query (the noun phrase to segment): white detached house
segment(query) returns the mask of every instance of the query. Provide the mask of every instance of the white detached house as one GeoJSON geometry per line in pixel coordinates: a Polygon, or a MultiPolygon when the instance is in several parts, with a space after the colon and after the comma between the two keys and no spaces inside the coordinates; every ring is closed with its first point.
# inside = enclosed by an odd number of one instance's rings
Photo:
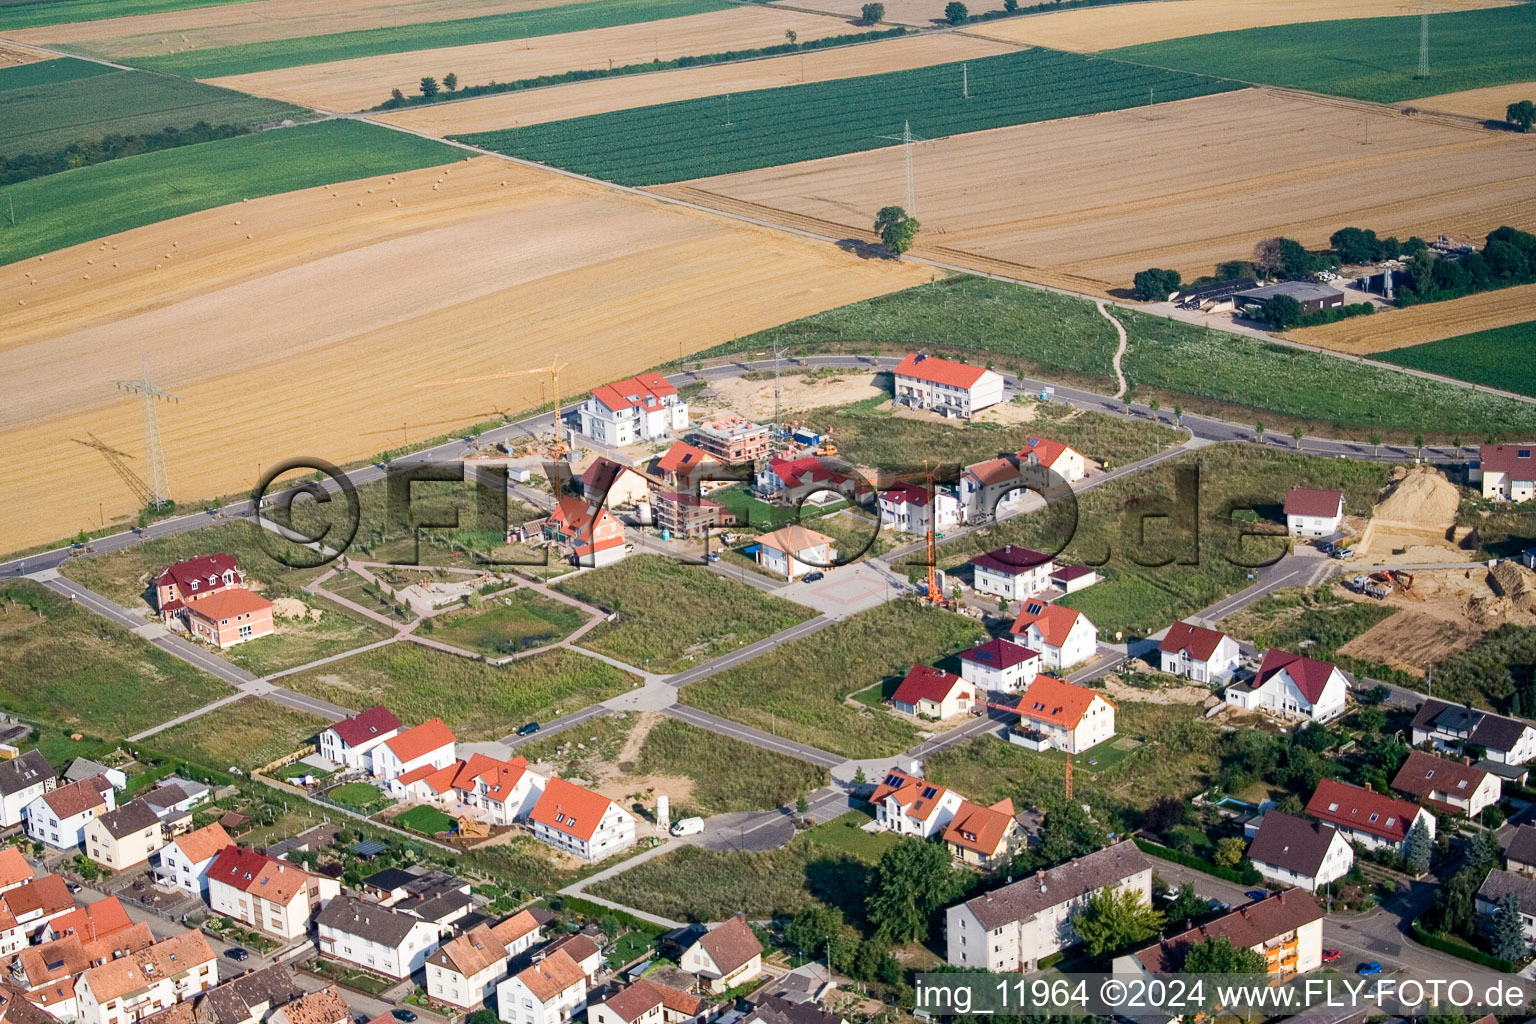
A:
{"type": "Polygon", "coordinates": [[[83,844],[85,826],[96,817],[116,808],[115,789],[106,777],[99,775],[47,791],[32,801],[25,809],[24,816],[27,835],[34,840],[58,849],[69,849],[83,844]]]}
{"type": "Polygon", "coordinates": [[[1172,675],[1187,678],[1194,682],[1210,684],[1228,682],[1240,663],[1240,651],[1237,641],[1226,634],[1184,622],[1177,622],[1170,627],[1158,648],[1160,671],[1172,675]]]}
{"type": "Polygon", "coordinates": [[[374,749],[399,734],[401,723],[388,709],[380,705],[338,722],[322,731],[318,738],[318,752],[329,761],[354,770],[372,770],[371,754],[374,749]]]}
{"type": "Polygon", "coordinates": [[[926,487],[920,484],[898,483],[878,494],[878,506],[882,522],[898,531],[913,534],[925,534],[932,519],[934,529],[940,533],[958,525],[961,519],[960,502],[951,494],[937,487],[930,496],[926,487]]]}
{"type": "Polygon", "coordinates": [[[902,835],[910,835],[926,838],[941,834],[965,801],[960,794],[893,767],[889,770],[869,799],[876,810],[876,822],[882,829],[902,835]]]}
{"type": "Polygon", "coordinates": [[[440,718],[435,718],[385,741],[373,749],[372,755],[374,776],[387,782],[427,765],[439,769],[447,767],[456,761],[455,737],[440,718]]]}
{"type": "Polygon", "coordinates": [[[1326,537],[1338,531],[1344,512],[1345,499],[1343,493],[1337,490],[1324,490],[1295,487],[1287,492],[1284,507],[1288,532],[1294,537],[1326,537]]]}
{"type": "Polygon", "coordinates": [[[33,801],[55,788],[57,784],[53,768],[40,751],[33,749],[10,760],[0,761],[0,827],[7,828],[21,823],[25,810],[33,801]]]}
{"type": "Polygon", "coordinates": [[[389,977],[403,979],[422,969],[428,956],[439,945],[439,926],[405,913],[349,897],[331,899],[316,919],[320,950],[325,956],[346,962],[389,977]]]}
{"type": "Polygon", "coordinates": [[[1349,683],[1342,673],[1332,664],[1271,648],[1265,654],[1259,670],[1251,682],[1230,685],[1226,691],[1226,702],[1250,710],[1262,711],[1285,717],[1302,717],[1317,722],[1328,722],[1344,713],[1349,683]]]}
{"type": "Polygon", "coordinates": [[[234,845],[233,841],[219,823],[215,822],[202,828],[176,837],[159,851],[159,865],[156,875],[158,883],[167,888],[174,888],[196,898],[206,900],[209,887],[208,877],[212,864],[223,850],[234,845]]]}
{"type": "Polygon", "coordinates": [[[1006,639],[996,638],[963,652],[960,656],[962,677],[984,691],[1017,692],[1029,686],[1039,673],[1040,657],[1038,653],[1006,639]]]}
{"type": "Polygon", "coordinates": [[[980,593],[1000,597],[1010,601],[1021,600],[1050,587],[1050,574],[1055,568],[1054,558],[1040,552],[1019,546],[1007,545],[970,560],[973,570],[973,588],[980,593]]]}
{"type": "Polygon", "coordinates": [[[1081,612],[1059,605],[1030,600],[1014,622],[1011,631],[1021,644],[1040,653],[1043,667],[1058,671],[1087,661],[1094,656],[1097,646],[1097,631],[1091,621],[1081,612]]]}
{"type": "Polygon", "coordinates": [[[636,836],[636,818],[609,798],[557,777],[549,779],[528,817],[536,838],[588,861],[600,860],[633,844],[636,836]]]}

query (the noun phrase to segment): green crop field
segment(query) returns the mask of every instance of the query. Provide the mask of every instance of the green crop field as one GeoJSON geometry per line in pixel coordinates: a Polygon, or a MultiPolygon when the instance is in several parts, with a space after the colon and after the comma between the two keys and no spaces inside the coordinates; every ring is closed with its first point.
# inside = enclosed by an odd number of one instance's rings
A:
{"type": "Polygon", "coordinates": [[[1430,15],[1431,75],[1426,79],[1416,78],[1419,64],[1421,17],[1410,16],[1303,23],[1178,38],[1107,51],[1107,56],[1171,69],[1386,102],[1536,79],[1536,5],[1525,3],[1504,7],[1430,15]]]}
{"type": "Polygon", "coordinates": [[[10,30],[40,26],[223,5],[227,3],[247,2],[247,0],[3,0],[0,4],[0,30],[10,30]]]}
{"type": "Polygon", "coordinates": [[[463,153],[438,143],[348,119],[282,129],[136,156],[0,187],[0,204],[8,213],[0,222],[0,265],[162,220],[250,198],[318,186],[326,183],[449,163],[463,153]],[[16,224],[11,227],[8,216],[13,208],[16,224]]]}
{"type": "Polygon", "coordinates": [[[970,97],[962,95],[962,66],[952,63],[912,70],[734,94],[723,96],[681,101],[462,137],[473,144],[630,185],[649,185],[820,158],[889,146],[907,121],[915,135],[930,138],[1143,105],[1224,91],[1237,86],[1220,80],[1057,51],[1034,49],[966,62],[970,97]]]}
{"type": "MultiPolygon", "coordinates": [[[[1453,387],[1389,370],[1124,309],[1113,310],[1130,338],[1123,369],[1142,397],[1157,391],[1166,417],[1175,405],[1238,419],[1264,420],[1270,430],[1289,431],[1294,424],[1368,441],[1374,429],[1387,439],[1410,440],[1419,431],[1432,438],[1536,434],[1536,407],[1519,401],[1453,387]]],[[[988,279],[961,276],[851,304],[754,334],[698,354],[697,359],[784,346],[795,352],[836,349],[897,355],[917,348],[979,362],[994,361],[999,369],[1035,373],[1103,390],[1109,386],[1115,337],[1088,301],[988,279]]]]}
{"type": "Polygon", "coordinates": [[[550,35],[660,20],[727,9],[732,5],[719,0],[592,0],[588,2],[473,18],[371,29],[187,51],[176,54],[131,59],[127,62],[150,69],[192,78],[203,78],[250,73],[371,56],[550,35]]]}
{"type": "Polygon", "coordinates": [[[1536,396],[1536,320],[1379,353],[1374,358],[1399,365],[1522,394],[1536,396]]]}
{"type": "Polygon", "coordinates": [[[106,65],[70,58],[60,58],[0,69],[0,92],[8,93],[17,90],[56,86],[66,83],[94,77],[121,73],[116,69],[106,65]]]}
{"type": "Polygon", "coordinates": [[[86,61],[62,60],[0,71],[0,158],[53,151],[90,136],[152,132],[168,127],[184,129],[198,123],[247,125],[314,115],[289,105],[189,81],[137,71],[112,70],[86,61]],[[59,73],[70,73],[69,64],[108,72],[38,82],[35,76],[16,76],[34,66],[66,65],[59,73]]]}

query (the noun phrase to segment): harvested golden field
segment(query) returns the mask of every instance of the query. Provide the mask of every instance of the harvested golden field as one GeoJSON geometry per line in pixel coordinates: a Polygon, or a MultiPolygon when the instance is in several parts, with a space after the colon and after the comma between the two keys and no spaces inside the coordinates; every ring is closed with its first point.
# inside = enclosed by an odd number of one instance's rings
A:
{"type": "MultiPolygon", "coordinates": [[[[1343,224],[1369,225],[1382,234],[1477,237],[1502,224],[1536,227],[1536,137],[1489,132],[1435,119],[1407,117],[1388,108],[1263,89],[1251,89],[1149,107],[956,136],[917,145],[913,156],[920,251],[955,263],[1100,293],[1128,287],[1134,273],[1149,266],[1177,268],[1188,278],[1207,273],[1221,260],[1247,257],[1258,239],[1282,234],[1319,247],[1343,224]]],[[[903,157],[896,147],[659,187],[660,192],[759,214],[830,232],[867,232],[879,207],[902,200],[903,157]]]]}
{"type": "Polygon", "coordinates": [[[0,305],[9,310],[0,361],[9,399],[0,410],[0,441],[16,469],[0,487],[0,520],[10,550],[93,527],[99,501],[108,521],[132,511],[133,497],[97,454],[72,442],[89,432],[145,462],[140,405],[114,390],[112,381],[135,376],[145,355],[157,381],[183,399],[162,407],[160,419],[172,493],[187,500],[251,487],[262,465],[305,453],[344,463],[400,444],[404,426],[411,441],[544,401],[540,376],[451,388],[415,389],[418,382],[568,361],[561,383],[567,393],[787,320],[927,281],[932,272],[909,265],[860,259],[841,250],[493,158],[477,158],[446,167],[285,194],[205,211],[0,268],[0,305]]]}
{"type": "Polygon", "coordinates": [[[57,55],[28,46],[0,39],[0,68],[16,66],[52,59],[57,55]]]}
{"type": "Polygon", "coordinates": [[[890,72],[994,55],[1013,50],[1009,45],[953,34],[942,34],[891,39],[850,47],[723,65],[701,67],[591,81],[427,106],[379,115],[376,119],[437,137],[488,131],[693,98],[890,72]]]}
{"type": "Polygon", "coordinates": [[[1411,106],[1420,110],[1464,116],[1485,120],[1504,120],[1507,109],[1510,104],[1523,100],[1536,100],[1536,83],[1526,82],[1437,95],[1399,104],[1399,107],[1411,106]]]}
{"type": "MultiPolygon", "coordinates": [[[[885,9],[883,24],[896,24],[926,27],[944,20],[944,9],[948,0],[883,0],[885,9]]],[[[812,10],[847,18],[860,18],[862,5],[867,0],[809,0],[805,3],[798,0],[786,0],[773,5],[804,10],[812,10]]]]}
{"type": "Polygon", "coordinates": [[[1351,354],[1366,355],[1525,322],[1536,318],[1536,283],[1473,295],[1453,300],[1400,309],[1382,310],[1375,315],[1287,333],[1288,339],[1351,354]]]}
{"type": "MultiPolygon", "coordinates": [[[[981,23],[965,31],[1008,42],[1084,52],[1098,51],[1173,38],[1276,25],[1329,20],[1401,16],[1418,11],[1401,0],[1362,0],[1344,5],[1330,0],[1237,0],[1156,0],[1152,2],[1080,9],[981,23]]],[[[1447,0],[1435,5],[1436,12],[1510,6],[1508,0],[1447,0]]]]}
{"type": "Polygon", "coordinates": [[[399,53],[211,79],[212,84],[328,110],[351,111],[373,107],[389,98],[392,88],[414,93],[422,75],[455,72],[463,85],[519,80],[578,69],[614,67],[650,61],[780,44],[791,29],[804,41],[853,31],[846,21],[815,14],[754,8],[739,8],[652,22],[516,40],[399,53]]]}
{"type": "Polygon", "coordinates": [[[577,0],[328,0],[322,5],[310,0],[255,0],[239,3],[14,30],[6,34],[13,39],[41,43],[79,45],[97,53],[118,57],[134,57],[383,27],[468,18],[555,6],[577,0]]]}

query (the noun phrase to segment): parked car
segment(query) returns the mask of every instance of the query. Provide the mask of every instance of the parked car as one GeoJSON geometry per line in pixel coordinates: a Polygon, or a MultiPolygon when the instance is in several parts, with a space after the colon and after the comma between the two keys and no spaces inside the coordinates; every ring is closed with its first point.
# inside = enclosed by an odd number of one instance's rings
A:
{"type": "Polygon", "coordinates": [[[806,583],[812,583],[820,580],[825,577],[825,573],[821,571],[814,571],[807,574],[801,579],[806,583]]]}
{"type": "Polygon", "coordinates": [[[1232,909],[1230,904],[1214,898],[1209,901],[1209,910],[1213,912],[1218,911],[1229,911],[1232,909]]]}
{"type": "Polygon", "coordinates": [[[1250,900],[1261,900],[1267,898],[1270,893],[1264,889],[1251,889],[1244,894],[1250,900]]]}
{"type": "Polygon", "coordinates": [[[702,833],[704,829],[704,822],[702,818],[696,816],[681,819],[672,825],[671,834],[675,837],[682,837],[702,833]]]}
{"type": "Polygon", "coordinates": [[[542,726],[537,722],[529,722],[520,728],[517,733],[520,736],[528,736],[539,732],[542,726]]]}
{"type": "Polygon", "coordinates": [[[1322,962],[1329,963],[1337,961],[1341,956],[1341,951],[1335,947],[1322,950],[1321,957],[1322,962]]]}
{"type": "Polygon", "coordinates": [[[412,1010],[401,1008],[396,1008],[391,1011],[391,1016],[396,1020],[402,1022],[402,1024],[409,1024],[417,1020],[417,1016],[412,1010]]]}
{"type": "Polygon", "coordinates": [[[81,890],[81,886],[75,882],[66,880],[65,884],[67,889],[71,893],[77,893],[81,890]]]}
{"type": "Polygon", "coordinates": [[[245,949],[238,947],[232,947],[224,951],[225,956],[235,962],[243,962],[249,958],[249,953],[245,949]]]}
{"type": "Polygon", "coordinates": [[[1381,973],[1382,969],[1381,963],[1376,961],[1370,961],[1359,964],[1357,968],[1357,973],[1361,975],[1373,975],[1381,973]]]}
{"type": "Polygon", "coordinates": [[[1352,558],[1355,553],[1354,548],[1345,547],[1341,548],[1335,548],[1330,554],[1332,558],[1342,560],[1352,558]]]}

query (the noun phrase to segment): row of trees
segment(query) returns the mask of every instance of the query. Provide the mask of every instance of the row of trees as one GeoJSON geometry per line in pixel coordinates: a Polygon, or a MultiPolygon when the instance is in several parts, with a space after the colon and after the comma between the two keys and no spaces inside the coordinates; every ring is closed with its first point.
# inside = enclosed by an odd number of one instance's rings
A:
{"type": "Polygon", "coordinates": [[[216,125],[200,121],[188,128],[169,126],[155,131],[130,134],[114,134],[83,138],[51,152],[18,154],[8,157],[0,156],[0,186],[120,158],[237,136],[250,130],[242,126],[228,123],[216,125]]]}

